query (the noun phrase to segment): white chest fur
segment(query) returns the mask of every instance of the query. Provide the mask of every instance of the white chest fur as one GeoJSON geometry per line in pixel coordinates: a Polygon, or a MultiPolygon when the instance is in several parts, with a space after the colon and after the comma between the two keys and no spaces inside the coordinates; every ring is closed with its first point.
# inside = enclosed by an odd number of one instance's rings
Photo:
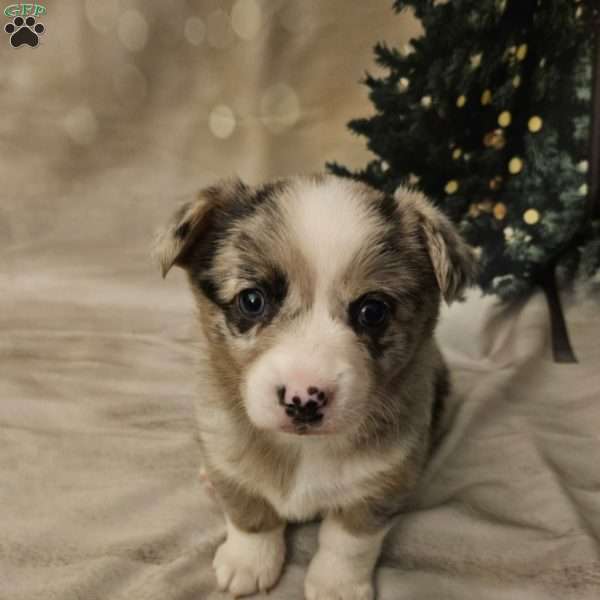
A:
{"type": "MultiPolygon", "coordinates": [[[[373,482],[387,475],[394,476],[394,472],[402,467],[410,450],[410,441],[406,440],[384,453],[363,452],[348,450],[342,453],[335,450],[325,438],[299,438],[288,447],[291,452],[298,451],[299,459],[288,483],[283,490],[267,480],[261,480],[256,462],[259,458],[250,454],[240,455],[236,436],[219,434],[205,436],[206,448],[210,449],[211,459],[215,467],[232,480],[243,484],[246,489],[268,500],[281,516],[292,521],[309,520],[330,509],[353,505],[367,496],[373,482]]],[[[214,431],[225,428],[226,420],[211,423],[214,431]]],[[[208,421],[206,414],[204,420],[208,421]]]]}
{"type": "Polygon", "coordinates": [[[337,456],[319,444],[311,444],[302,449],[301,456],[290,490],[285,493],[275,489],[263,488],[262,492],[281,515],[289,520],[300,521],[313,518],[323,511],[334,508],[351,505],[363,499],[369,491],[369,483],[401,462],[406,453],[402,447],[384,456],[347,455],[343,457],[337,456]]]}

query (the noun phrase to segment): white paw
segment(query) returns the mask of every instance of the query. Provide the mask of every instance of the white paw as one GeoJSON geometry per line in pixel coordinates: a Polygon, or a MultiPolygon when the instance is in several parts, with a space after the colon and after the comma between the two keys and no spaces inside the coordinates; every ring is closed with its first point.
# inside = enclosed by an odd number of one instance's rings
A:
{"type": "Polygon", "coordinates": [[[277,581],[281,572],[285,556],[285,546],[283,536],[283,528],[264,533],[247,533],[239,530],[229,523],[227,540],[217,549],[213,562],[219,590],[224,591],[229,591],[234,597],[243,596],[270,589],[277,581]]]}
{"type": "Polygon", "coordinates": [[[331,552],[319,550],[310,564],[305,581],[305,600],[374,600],[375,596],[371,578],[358,577],[355,569],[352,568],[352,564],[331,552]]]}

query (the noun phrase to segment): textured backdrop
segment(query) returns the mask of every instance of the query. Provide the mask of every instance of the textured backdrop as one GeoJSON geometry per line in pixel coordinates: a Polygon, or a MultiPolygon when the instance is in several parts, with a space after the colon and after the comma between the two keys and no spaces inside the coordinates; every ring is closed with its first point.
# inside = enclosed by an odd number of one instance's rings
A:
{"type": "MultiPolygon", "coordinates": [[[[253,183],[269,176],[319,169],[330,158],[360,166],[367,157],[361,141],[346,133],[345,121],[370,111],[364,88],[356,84],[366,69],[372,69],[371,45],[380,38],[401,46],[416,26],[407,16],[394,17],[389,2],[300,1],[48,1],[41,46],[12,49],[4,32],[0,47],[0,592],[1,600],[217,599],[210,561],[224,533],[223,520],[199,481],[191,398],[194,392],[194,336],[191,301],[179,271],[163,282],[147,253],[153,232],[183,196],[219,177],[236,173],[253,183]]],[[[570,300],[567,311],[580,365],[556,366],[548,355],[546,306],[539,296],[507,311],[474,295],[445,315],[439,335],[455,373],[456,391],[446,418],[449,430],[427,474],[415,510],[402,518],[390,537],[377,577],[381,600],[596,598],[600,595],[600,438],[600,326],[595,302],[570,300]]],[[[300,600],[303,574],[316,543],[314,524],[290,531],[290,562],[272,599],[300,600]]]]}

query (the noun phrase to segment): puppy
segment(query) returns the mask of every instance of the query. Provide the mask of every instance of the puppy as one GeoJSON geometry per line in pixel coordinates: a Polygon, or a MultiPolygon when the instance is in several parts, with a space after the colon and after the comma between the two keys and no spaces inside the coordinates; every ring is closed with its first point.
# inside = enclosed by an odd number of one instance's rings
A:
{"type": "Polygon", "coordinates": [[[238,180],[223,182],[202,191],[194,202],[183,205],[157,240],[156,251],[164,277],[174,264],[185,269],[197,304],[202,347],[201,390],[197,399],[197,414],[206,470],[225,511],[227,538],[217,551],[213,563],[219,588],[237,597],[272,588],[279,578],[285,557],[284,533],[285,523],[322,517],[318,550],[309,566],[305,582],[306,600],[367,600],[374,599],[373,572],[383,540],[394,516],[403,510],[427,460],[432,440],[434,406],[447,391],[447,370],[433,336],[442,296],[448,303],[459,297],[475,275],[475,258],[448,220],[416,191],[400,188],[393,198],[354,181],[326,176],[288,178],[252,188],[238,180]]]}

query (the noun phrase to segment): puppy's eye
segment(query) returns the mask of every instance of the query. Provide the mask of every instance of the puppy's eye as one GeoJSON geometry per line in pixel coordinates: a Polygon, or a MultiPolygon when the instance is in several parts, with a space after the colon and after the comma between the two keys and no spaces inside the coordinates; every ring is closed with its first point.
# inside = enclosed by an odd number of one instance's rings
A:
{"type": "Polygon", "coordinates": [[[266,303],[264,293],[260,290],[255,288],[251,288],[242,291],[238,296],[238,305],[241,312],[246,316],[250,318],[259,318],[264,312],[266,303]]]}
{"type": "Polygon", "coordinates": [[[387,304],[381,300],[370,298],[366,298],[361,303],[358,314],[358,321],[361,326],[368,329],[378,327],[382,325],[387,321],[389,314],[389,308],[387,304]]]}

